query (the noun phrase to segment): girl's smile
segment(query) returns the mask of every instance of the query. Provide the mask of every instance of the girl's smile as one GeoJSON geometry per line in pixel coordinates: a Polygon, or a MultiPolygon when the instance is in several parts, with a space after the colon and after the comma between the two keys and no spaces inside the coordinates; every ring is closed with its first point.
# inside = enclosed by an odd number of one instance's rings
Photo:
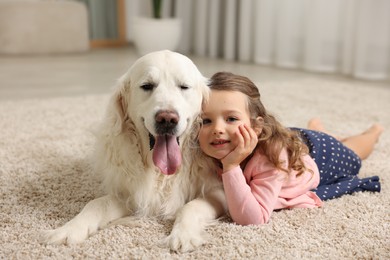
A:
{"type": "Polygon", "coordinates": [[[221,139],[216,139],[218,140],[213,140],[215,141],[211,142],[211,146],[212,145],[217,148],[220,147],[222,147],[227,144],[231,142],[230,141],[221,139]]]}

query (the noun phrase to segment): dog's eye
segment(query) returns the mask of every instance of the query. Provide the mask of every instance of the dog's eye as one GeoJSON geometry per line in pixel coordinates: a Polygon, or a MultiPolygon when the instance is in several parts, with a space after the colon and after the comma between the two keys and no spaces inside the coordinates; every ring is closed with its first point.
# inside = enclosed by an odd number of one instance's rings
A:
{"type": "Polygon", "coordinates": [[[181,90],[185,90],[189,89],[189,87],[185,85],[184,86],[183,84],[179,86],[181,90]]]}
{"type": "Polygon", "coordinates": [[[150,91],[154,89],[155,85],[151,83],[146,83],[141,85],[141,89],[143,89],[145,91],[150,91]]]}

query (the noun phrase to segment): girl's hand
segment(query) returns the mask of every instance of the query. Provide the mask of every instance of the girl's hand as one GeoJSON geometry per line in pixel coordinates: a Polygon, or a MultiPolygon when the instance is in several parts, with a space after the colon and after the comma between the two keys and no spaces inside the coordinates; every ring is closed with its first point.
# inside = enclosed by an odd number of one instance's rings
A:
{"type": "Polygon", "coordinates": [[[236,138],[232,142],[238,145],[227,155],[220,160],[223,166],[223,172],[228,171],[240,165],[240,163],[252,153],[258,142],[258,137],[254,130],[250,127],[246,125],[240,125],[236,134],[236,138]]]}

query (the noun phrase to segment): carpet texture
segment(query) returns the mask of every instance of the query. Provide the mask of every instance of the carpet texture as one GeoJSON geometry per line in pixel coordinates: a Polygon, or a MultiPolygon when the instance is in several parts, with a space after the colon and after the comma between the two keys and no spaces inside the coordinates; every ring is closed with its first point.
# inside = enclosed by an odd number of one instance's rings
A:
{"type": "Polygon", "coordinates": [[[36,238],[39,230],[59,227],[76,215],[88,201],[102,194],[98,182],[89,168],[87,159],[94,141],[91,131],[102,116],[109,96],[105,95],[12,101],[0,102],[0,259],[208,259],[390,259],[389,201],[390,177],[390,87],[379,87],[368,82],[352,83],[312,78],[279,82],[263,82],[259,84],[264,104],[287,126],[305,127],[310,117],[321,117],[326,127],[338,135],[350,135],[359,133],[375,122],[380,122],[386,129],[371,156],[364,161],[360,176],[380,175],[382,185],[381,193],[358,193],[326,202],[323,208],[285,210],[274,212],[269,223],[261,226],[237,226],[226,216],[217,224],[208,228],[209,242],[193,252],[176,253],[159,246],[159,241],[168,235],[173,222],[151,219],[140,219],[134,227],[116,226],[101,230],[82,244],[69,246],[65,245],[40,245],[36,238]]]}

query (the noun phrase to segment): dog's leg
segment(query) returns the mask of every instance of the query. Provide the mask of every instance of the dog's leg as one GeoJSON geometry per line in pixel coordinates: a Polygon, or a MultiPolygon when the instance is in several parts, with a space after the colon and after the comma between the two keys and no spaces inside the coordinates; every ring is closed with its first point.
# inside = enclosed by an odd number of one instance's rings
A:
{"type": "Polygon", "coordinates": [[[108,195],[94,200],[90,201],[77,216],[61,227],[53,230],[43,231],[40,238],[42,243],[55,244],[66,243],[70,244],[79,243],[85,240],[90,235],[97,231],[100,228],[106,226],[109,222],[122,217],[126,215],[128,212],[123,204],[112,196],[108,195]]]}
{"type": "Polygon", "coordinates": [[[201,245],[205,242],[205,227],[221,215],[227,210],[225,197],[222,189],[217,189],[203,198],[198,198],[187,203],[179,212],[177,216],[172,230],[166,241],[171,249],[175,251],[181,251],[183,252],[192,250],[201,245]]]}

